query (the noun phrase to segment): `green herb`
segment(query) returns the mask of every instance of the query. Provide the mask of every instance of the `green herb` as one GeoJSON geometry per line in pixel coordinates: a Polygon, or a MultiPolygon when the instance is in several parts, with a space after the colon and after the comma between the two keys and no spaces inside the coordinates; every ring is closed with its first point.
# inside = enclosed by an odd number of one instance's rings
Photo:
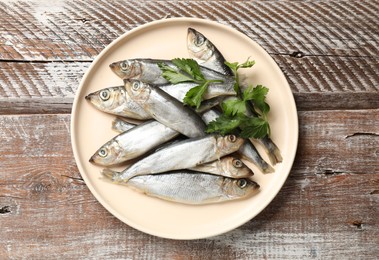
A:
{"type": "Polygon", "coordinates": [[[210,83],[222,83],[224,80],[216,80],[218,79],[210,80],[206,79],[202,73],[200,67],[196,61],[192,59],[177,58],[172,60],[173,64],[178,68],[176,69],[171,67],[164,63],[160,63],[159,66],[162,71],[162,76],[171,83],[176,84],[184,82],[193,82],[199,84],[188,91],[185,96],[183,100],[184,104],[199,108],[203,100],[203,96],[207,89],[210,83]]]}
{"type": "Polygon", "coordinates": [[[238,98],[234,99],[231,98],[226,101],[225,101],[221,104],[224,114],[228,116],[233,116],[246,113],[246,102],[238,98]]]}
{"type": "Polygon", "coordinates": [[[237,116],[230,116],[223,114],[213,121],[210,122],[207,126],[206,132],[209,133],[217,133],[223,135],[234,133],[238,132],[238,128],[241,123],[241,117],[237,116]]]}
{"type": "Polygon", "coordinates": [[[177,70],[169,66],[164,63],[159,63],[158,65],[162,71],[162,76],[170,82],[174,84],[180,83],[183,82],[192,82],[193,80],[193,78],[181,73],[177,70]]]}
{"type": "Polygon", "coordinates": [[[270,106],[265,102],[266,96],[269,90],[266,86],[258,85],[254,88],[253,86],[249,86],[243,93],[243,99],[245,102],[250,101],[252,101],[253,105],[256,110],[258,109],[261,113],[261,115],[266,116],[270,110],[270,106]]]}
{"type": "Polygon", "coordinates": [[[261,85],[257,85],[256,87],[250,86],[242,92],[239,83],[238,70],[241,68],[250,68],[256,63],[247,59],[247,61],[241,64],[237,62],[232,63],[226,62],[226,64],[233,72],[236,78],[235,89],[238,98],[228,100],[222,103],[223,115],[208,124],[207,129],[207,133],[213,133],[226,134],[239,131],[239,136],[246,138],[262,138],[265,136],[270,134],[270,129],[267,117],[270,108],[265,99],[269,89],[261,85]],[[252,116],[246,116],[251,112],[252,116]]]}
{"type": "Polygon", "coordinates": [[[217,133],[223,135],[234,133],[235,134],[237,133],[240,137],[245,138],[255,138],[259,139],[264,137],[270,133],[270,129],[268,121],[264,119],[257,117],[250,117],[243,114],[237,114],[233,116],[229,116],[225,114],[223,114],[215,120],[209,123],[206,130],[207,133],[217,133]]]}
{"type": "Polygon", "coordinates": [[[200,107],[201,103],[203,100],[203,96],[208,87],[209,83],[210,82],[206,82],[202,85],[201,85],[191,88],[186,94],[183,100],[184,103],[191,106],[195,107],[198,109],[200,107]]]}
{"type": "Polygon", "coordinates": [[[265,136],[270,134],[270,129],[268,121],[265,119],[257,117],[245,117],[245,119],[241,121],[240,127],[241,129],[240,136],[244,138],[257,138],[257,139],[265,137],[265,136]]]}

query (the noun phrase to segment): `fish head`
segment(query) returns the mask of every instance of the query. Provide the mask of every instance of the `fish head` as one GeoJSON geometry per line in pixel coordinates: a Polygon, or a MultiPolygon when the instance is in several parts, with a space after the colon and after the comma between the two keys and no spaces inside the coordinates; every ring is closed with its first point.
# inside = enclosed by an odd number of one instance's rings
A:
{"type": "Polygon", "coordinates": [[[242,198],[250,196],[254,194],[259,190],[260,186],[255,182],[247,178],[240,178],[236,179],[230,178],[226,178],[224,181],[223,190],[224,192],[229,198],[234,199],[242,198]]]}
{"type": "Polygon", "coordinates": [[[124,86],[132,100],[133,100],[138,103],[143,103],[147,100],[148,100],[152,89],[150,85],[144,82],[137,80],[124,80],[124,86]]]}
{"type": "Polygon", "coordinates": [[[125,89],[122,86],[118,87],[113,87],[105,88],[95,92],[91,93],[84,98],[89,101],[98,109],[104,112],[111,113],[118,112],[114,110],[116,110],[121,107],[122,107],[122,104],[126,103],[128,100],[125,89]]]}
{"type": "Polygon", "coordinates": [[[187,48],[190,53],[191,56],[200,60],[205,61],[209,60],[213,55],[214,53],[214,46],[208,40],[204,35],[192,28],[188,28],[187,39],[187,48]]]}
{"type": "Polygon", "coordinates": [[[108,166],[116,164],[122,162],[122,158],[120,158],[120,155],[122,151],[122,149],[118,143],[117,141],[111,140],[98,149],[92,156],[89,161],[95,164],[104,166],[108,166]]]}
{"type": "Polygon", "coordinates": [[[218,136],[217,139],[217,147],[220,152],[225,155],[228,154],[232,153],[238,150],[240,146],[244,143],[244,139],[236,136],[234,135],[228,135],[224,136],[218,136]]]}
{"type": "Polygon", "coordinates": [[[239,158],[232,156],[226,156],[221,159],[221,165],[222,171],[228,173],[228,177],[229,176],[233,178],[247,178],[253,176],[254,174],[251,169],[244,164],[239,158]]]}
{"type": "Polygon", "coordinates": [[[112,71],[118,76],[123,79],[125,79],[138,78],[142,73],[142,67],[141,63],[135,60],[122,60],[124,61],[119,61],[111,63],[109,66],[112,71]]]}

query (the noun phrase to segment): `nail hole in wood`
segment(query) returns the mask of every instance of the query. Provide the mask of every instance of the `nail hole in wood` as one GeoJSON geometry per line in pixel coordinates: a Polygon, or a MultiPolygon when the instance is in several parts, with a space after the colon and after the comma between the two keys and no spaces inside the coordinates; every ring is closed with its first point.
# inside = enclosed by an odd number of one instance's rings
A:
{"type": "Polygon", "coordinates": [[[362,229],[362,225],[363,223],[361,221],[357,220],[355,221],[353,221],[352,224],[358,229],[362,229]]]}
{"type": "Polygon", "coordinates": [[[301,58],[305,56],[303,52],[299,51],[296,51],[291,54],[289,55],[296,58],[301,58]]]}
{"type": "Polygon", "coordinates": [[[11,212],[9,208],[11,208],[9,206],[5,206],[1,208],[0,209],[0,214],[6,214],[11,212]]]}

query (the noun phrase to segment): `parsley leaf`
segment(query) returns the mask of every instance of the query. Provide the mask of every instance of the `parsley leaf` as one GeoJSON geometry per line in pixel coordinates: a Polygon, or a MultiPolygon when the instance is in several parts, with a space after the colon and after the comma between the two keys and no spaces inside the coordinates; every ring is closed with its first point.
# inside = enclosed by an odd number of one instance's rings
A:
{"type": "Polygon", "coordinates": [[[253,86],[249,86],[243,93],[243,99],[245,102],[248,101],[252,101],[255,107],[259,109],[263,115],[267,115],[270,109],[270,106],[265,102],[266,96],[269,90],[268,88],[261,85],[258,85],[254,88],[253,86]]]}
{"type": "Polygon", "coordinates": [[[255,61],[248,58],[244,63],[233,62],[233,63],[226,61],[225,64],[226,65],[236,74],[237,70],[241,68],[251,68],[255,63],[255,61]]]}
{"type": "Polygon", "coordinates": [[[203,99],[202,98],[203,95],[207,89],[208,85],[209,84],[204,84],[192,88],[187,92],[183,100],[184,103],[191,106],[196,107],[198,110],[200,106],[203,99]]]}
{"type": "Polygon", "coordinates": [[[200,69],[200,67],[196,61],[192,59],[177,58],[172,60],[173,64],[181,70],[185,72],[189,75],[193,77],[194,80],[199,81],[205,80],[205,78],[200,69]]]}
{"type": "Polygon", "coordinates": [[[176,84],[184,82],[192,82],[193,80],[192,78],[182,73],[181,73],[176,69],[171,67],[164,63],[159,63],[158,65],[159,67],[162,71],[162,76],[171,83],[176,84]]]}
{"type": "Polygon", "coordinates": [[[244,138],[262,138],[269,134],[270,130],[269,123],[264,119],[256,117],[248,118],[250,117],[246,117],[241,120],[240,128],[241,128],[240,136],[244,138]]]}
{"type": "Polygon", "coordinates": [[[222,107],[224,112],[227,116],[233,116],[237,114],[245,114],[246,110],[246,104],[244,100],[241,100],[237,98],[238,99],[229,99],[225,101],[222,103],[222,107]]]}
{"type": "Polygon", "coordinates": [[[255,61],[252,61],[248,58],[244,63],[240,64],[237,62],[233,62],[233,63],[226,61],[225,60],[225,65],[229,67],[232,71],[235,77],[235,81],[234,90],[236,91],[237,95],[241,97],[241,92],[239,84],[239,77],[237,71],[238,69],[243,68],[251,68],[255,63],[255,61]]]}
{"type": "Polygon", "coordinates": [[[232,117],[224,114],[223,114],[216,119],[210,122],[207,126],[206,132],[209,133],[217,133],[223,135],[224,135],[236,132],[237,129],[241,122],[240,123],[240,118],[237,116],[232,117]]]}

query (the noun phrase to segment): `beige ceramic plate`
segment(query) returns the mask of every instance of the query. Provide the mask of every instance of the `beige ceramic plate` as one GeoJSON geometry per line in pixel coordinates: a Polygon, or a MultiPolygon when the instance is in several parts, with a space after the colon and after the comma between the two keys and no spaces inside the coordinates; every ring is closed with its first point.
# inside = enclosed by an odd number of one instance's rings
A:
{"type": "Polygon", "coordinates": [[[231,230],[247,222],[259,213],[271,202],[283,185],[290,171],[296,152],[298,136],[298,128],[297,113],[293,96],[286,80],[280,69],[270,56],[258,45],[245,35],[227,26],[205,20],[189,18],[173,18],[154,22],[138,27],[121,36],[102,51],[92,64],[82,80],[73,105],[71,126],[72,144],[75,158],[81,174],[90,190],[100,203],[111,213],[125,223],[141,231],[161,237],[177,239],[196,239],[217,235],[231,230]],[[170,59],[178,57],[188,57],[186,46],[187,27],[192,27],[200,31],[216,45],[228,61],[235,61],[244,62],[249,56],[256,61],[256,65],[246,75],[253,84],[262,84],[269,87],[268,102],[272,106],[269,119],[272,130],[272,138],[280,149],[284,158],[283,162],[275,166],[275,173],[264,175],[256,171],[255,179],[261,186],[260,192],[253,197],[243,200],[223,203],[198,206],[192,206],[169,202],[146,196],[124,186],[113,184],[103,180],[100,173],[101,167],[94,166],[88,161],[92,154],[104,143],[117,134],[111,130],[112,116],[98,111],[83,98],[91,92],[107,87],[122,84],[122,81],[107,67],[111,62],[129,58],[151,58],[170,59]]]}

